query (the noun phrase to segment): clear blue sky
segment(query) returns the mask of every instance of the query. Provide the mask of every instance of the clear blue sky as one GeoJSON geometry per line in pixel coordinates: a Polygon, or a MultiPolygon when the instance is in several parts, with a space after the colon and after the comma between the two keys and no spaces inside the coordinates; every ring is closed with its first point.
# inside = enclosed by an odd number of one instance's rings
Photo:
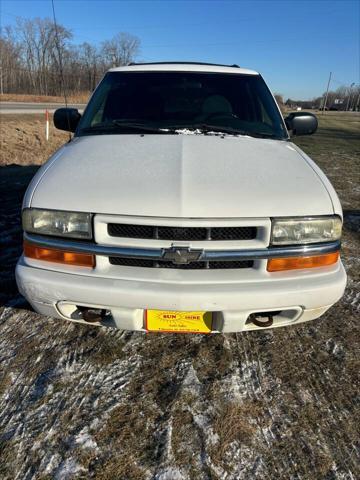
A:
{"type": "MultiPolygon", "coordinates": [[[[359,40],[360,0],[322,1],[311,0],[249,1],[242,0],[228,1],[224,0],[180,1],[164,0],[160,1],[84,0],[55,0],[57,20],[73,32],[73,41],[78,44],[85,41],[97,43],[109,38],[119,31],[125,31],[138,36],[141,41],[141,54],[139,60],[148,61],[175,60],[203,61],[218,63],[234,63],[260,71],[273,91],[282,93],[287,98],[305,99],[321,95],[325,89],[329,73],[333,72],[332,88],[336,88],[342,84],[359,83],[359,40]]],[[[14,24],[17,16],[28,17],[52,17],[51,0],[1,0],[1,25],[14,24]]]]}

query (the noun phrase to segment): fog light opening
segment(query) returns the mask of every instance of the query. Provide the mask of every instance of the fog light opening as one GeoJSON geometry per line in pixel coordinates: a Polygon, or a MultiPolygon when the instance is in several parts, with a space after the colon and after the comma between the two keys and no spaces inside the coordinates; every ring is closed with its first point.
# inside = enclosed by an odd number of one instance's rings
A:
{"type": "Polygon", "coordinates": [[[108,312],[104,309],[92,308],[87,307],[77,306],[77,308],[80,313],[81,319],[88,323],[102,322],[105,318],[108,312]]]}
{"type": "Polygon", "coordinates": [[[299,306],[295,306],[275,311],[271,310],[267,311],[254,312],[249,315],[245,323],[247,327],[251,330],[253,325],[259,328],[265,328],[274,327],[291,324],[298,321],[302,314],[303,308],[299,306]]]}
{"type": "Polygon", "coordinates": [[[278,315],[282,312],[278,311],[271,311],[267,312],[257,312],[250,315],[247,320],[246,323],[247,324],[251,323],[260,328],[267,328],[272,326],[274,322],[274,318],[273,317],[278,315]]]}
{"type": "Polygon", "coordinates": [[[273,317],[270,315],[266,316],[268,317],[255,317],[252,319],[252,323],[257,326],[260,327],[264,328],[265,327],[271,327],[273,324],[273,317]]]}

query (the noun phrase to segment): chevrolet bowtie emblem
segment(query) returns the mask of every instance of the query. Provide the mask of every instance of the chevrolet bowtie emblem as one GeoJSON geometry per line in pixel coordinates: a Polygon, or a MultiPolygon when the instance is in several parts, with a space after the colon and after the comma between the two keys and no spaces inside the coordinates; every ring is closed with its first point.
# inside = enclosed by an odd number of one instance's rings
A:
{"type": "Polygon", "coordinates": [[[170,261],[175,264],[183,264],[181,265],[187,264],[198,261],[203,253],[203,250],[192,250],[187,247],[178,247],[174,246],[168,249],[164,249],[163,258],[165,260],[170,261]]]}

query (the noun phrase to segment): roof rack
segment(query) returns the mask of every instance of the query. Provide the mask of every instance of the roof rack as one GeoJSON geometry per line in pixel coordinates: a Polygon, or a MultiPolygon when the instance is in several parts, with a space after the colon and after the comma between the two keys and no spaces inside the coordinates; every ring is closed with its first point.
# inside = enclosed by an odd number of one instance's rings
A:
{"type": "Polygon", "coordinates": [[[128,65],[130,66],[143,65],[154,65],[175,64],[181,64],[200,65],[214,66],[227,67],[240,68],[240,66],[236,64],[229,65],[223,64],[219,64],[203,62],[180,61],[163,61],[161,62],[150,62],[142,63],[132,62],[128,65]]]}

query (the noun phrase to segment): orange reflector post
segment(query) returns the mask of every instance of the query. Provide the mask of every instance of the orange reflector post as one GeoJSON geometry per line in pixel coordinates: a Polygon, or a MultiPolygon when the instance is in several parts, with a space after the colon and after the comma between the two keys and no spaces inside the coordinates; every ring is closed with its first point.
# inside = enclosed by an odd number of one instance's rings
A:
{"type": "Polygon", "coordinates": [[[339,257],[339,252],[335,252],[333,253],[314,256],[300,257],[277,258],[269,259],[267,266],[267,271],[272,272],[283,271],[287,270],[311,268],[331,265],[337,262],[339,257]]]}
{"type": "Polygon", "coordinates": [[[28,243],[24,241],[24,256],[30,258],[46,261],[64,264],[81,266],[88,267],[95,267],[95,256],[90,254],[78,253],[70,252],[48,248],[39,247],[28,243]]]}

